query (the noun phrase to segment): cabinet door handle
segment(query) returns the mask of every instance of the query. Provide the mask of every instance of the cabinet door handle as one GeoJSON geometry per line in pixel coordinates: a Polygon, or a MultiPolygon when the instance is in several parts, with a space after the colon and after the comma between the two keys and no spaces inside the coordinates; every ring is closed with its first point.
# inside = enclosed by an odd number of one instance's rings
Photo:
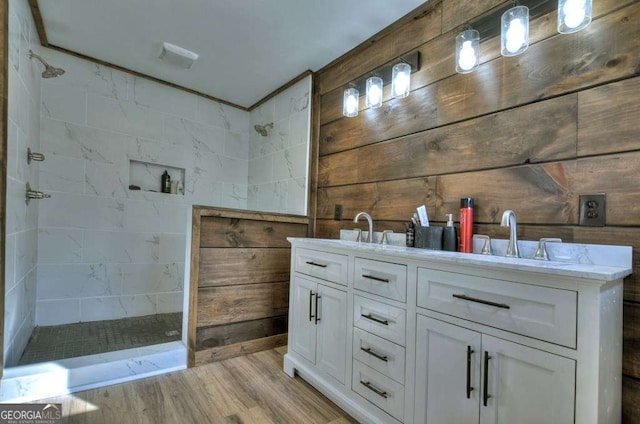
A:
{"type": "Polygon", "coordinates": [[[389,321],[387,320],[383,320],[375,317],[370,313],[368,314],[361,314],[361,317],[377,322],[384,325],[389,325],[389,321]]]}
{"type": "Polygon", "coordinates": [[[382,278],[370,275],[363,274],[362,276],[363,278],[370,279],[376,281],[387,283],[391,282],[390,281],[389,279],[382,278]]]}
{"type": "Polygon", "coordinates": [[[316,293],[315,300],[315,325],[317,325],[320,320],[319,313],[318,304],[318,300],[322,297],[318,294],[320,293],[316,293]]]}
{"type": "Polygon", "coordinates": [[[360,381],[360,383],[378,395],[386,399],[387,398],[388,398],[387,392],[378,389],[372,385],[371,384],[370,382],[360,381]]]}
{"type": "Polygon", "coordinates": [[[488,383],[489,373],[488,369],[490,357],[487,351],[485,351],[484,354],[484,371],[483,394],[483,404],[486,408],[488,404],[488,399],[492,397],[488,394],[488,383]]]}
{"type": "Polygon", "coordinates": [[[326,268],[327,266],[326,264],[322,264],[311,261],[306,261],[306,264],[323,268],[326,268]]]}
{"type": "MultiPolygon", "coordinates": [[[[311,320],[315,317],[312,312],[313,300],[314,294],[311,290],[309,293],[309,321],[313,321],[311,320]]],[[[317,308],[316,311],[317,313],[317,308]]]]}
{"type": "Polygon", "coordinates": [[[503,304],[485,300],[467,296],[462,294],[452,294],[453,297],[456,298],[468,301],[479,303],[496,307],[506,309],[510,309],[510,306],[506,304],[503,304]]]}
{"type": "Polygon", "coordinates": [[[370,348],[366,348],[362,347],[360,349],[368,354],[377,358],[385,362],[388,362],[388,358],[386,355],[382,355],[375,352],[370,348]]]}
{"type": "Polygon", "coordinates": [[[470,347],[472,346],[467,346],[467,362],[466,385],[466,393],[467,399],[471,399],[471,393],[474,389],[471,385],[471,364],[472,366],[471,355],[476,352],[470,347]]]}

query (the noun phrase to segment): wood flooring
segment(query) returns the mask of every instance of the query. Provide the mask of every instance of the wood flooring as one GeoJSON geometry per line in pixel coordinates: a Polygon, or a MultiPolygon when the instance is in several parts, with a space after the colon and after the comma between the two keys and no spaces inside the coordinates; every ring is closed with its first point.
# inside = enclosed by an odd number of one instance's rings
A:
{"type": "Polygon", "coordinates": [[[102,423],[133,424],[141,423],[158,424],[200,424],[221,423],[225,424],[296,423],[340,424],[357,423],[353,419],[299,377],[292,379],[282,371],[283,356],[287,346],[208,364],[182,371],[40,401],[44,403],[61,403],[65,422],[70,423],[98,424],[102,423]]]}

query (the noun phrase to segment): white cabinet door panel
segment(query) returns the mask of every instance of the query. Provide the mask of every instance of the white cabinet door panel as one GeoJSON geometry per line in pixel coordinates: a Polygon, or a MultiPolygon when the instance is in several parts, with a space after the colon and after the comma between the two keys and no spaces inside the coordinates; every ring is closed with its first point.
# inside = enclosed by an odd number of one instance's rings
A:
{"type": "Polygon", "coordinates": [[[343,384],[345,383],[346,367],[346,348],[347,328],[346,324],[347,312],[347,297],[345,292],[318,284],[318,306],[317,345],[317,366],[335,378],[343,384]]]}
{"type": "Polygon", "coordinates": [[[293,322],[289,322],[290,330],[292,337],[292,344],[291,349],[315,365],[316,345],[315,304],[315,296],[317,289],[317,284],[295,275],[294,280],[294,298],[291,306],[293,309],[293,322]]]}
{"type": "MultiPolygon", "coordinates": [[[[491,358],[488,362],[488,393],[487,407],[481,398],[480,415],[480,424],[574,424],[575,378],[575,361],[559,356],[489,336],[482,335],[483,367],[485,351],[491,358]]],[[[483,379],[485,373],[483,368],[483,379]]]]}
{"type": "Polygon", "coordinates": [[[415,415],[415,423],[444,424],[448,423],[463,424],[478,424],[478,408],[480,396],[480,382],[481,334],[470,330],[427,317],[418,315],[417,320],[415,415]]]}

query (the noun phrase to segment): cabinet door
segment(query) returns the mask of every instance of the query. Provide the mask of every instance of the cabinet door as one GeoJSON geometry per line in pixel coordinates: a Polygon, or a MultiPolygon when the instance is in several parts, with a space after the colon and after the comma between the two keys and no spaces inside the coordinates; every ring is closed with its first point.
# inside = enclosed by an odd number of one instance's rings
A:
{"type": "Polygon", "coordinates": [[[315,307],[315,298],[317,290],[317,284],[295,275],[294,280],[294,293],[292,301],[289,306],[293,308],[293,322],[289,323],[289,327],[292,332],[292,344],[291,348],[297,353],[306,359],[315,364],[316,340],[315,307]]]}
{"type": "MultiPolygon", "coordinates": [[[[444,424],[450,423],[461,424],[477,424],[480,393],[481,334],[476,332],[437,320],[418,315],[417,320],[415,413],[415,423],[444,424]]],[[[510,423],[521,423],[516,420],[510,423]]]]}
{"type": "Polygon", "coordinates": [[[346,363],[347,305],[345,292],[324,286],[319,283],[318,288],[318,315],[319,321],[317,327],[317,356],[316,365],[343,384],[345,383],[346,363]]]}
{"type": "Polygon", "coordinates": [[[480,424],[574,424],[575,380],[575,361],[556,355],[488,336],[482,335],[483,382],[487,376],[487,394],[491,397],[487,398],[487,406],[484,406],[484,392],[481,396],[480,424]],[[485,362],[485,352],[491,358],[485,362]],[[484,362],[489,365],[485,373],[484,362]]]}

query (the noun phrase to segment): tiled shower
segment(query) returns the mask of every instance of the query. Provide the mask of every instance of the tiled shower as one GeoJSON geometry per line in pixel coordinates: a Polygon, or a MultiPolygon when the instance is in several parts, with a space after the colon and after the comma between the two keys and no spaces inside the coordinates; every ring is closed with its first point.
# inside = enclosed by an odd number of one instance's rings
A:
{"type": "Polygon", "coordinates": [[[307,77],[250,112],[49,49],[40,47],[26,0],[10,0],[9,167],[8,171],[5,330],[5,367],[18,363],[33,328],[183,312],[186,237],[190,208],[193,204],[306,215],[307,173],[311,78],[307,77]],[[41,65],[28,59],[29,47],[50,63],[67,71],[64,76],[51,79],[40,79],[41,65]],[[160,193],[160,176],[164,170],[183,184],[176,194],[160,193]],[[36,189],[51,194],[51,198],[24,203],[24,186],[27,181],[36,189]],[[45,161],[26,165],[26,148],[45,154],[45,161]],[[273,128],[266,137],[258,134],[252,127],[273,122],[273,128]]]}

